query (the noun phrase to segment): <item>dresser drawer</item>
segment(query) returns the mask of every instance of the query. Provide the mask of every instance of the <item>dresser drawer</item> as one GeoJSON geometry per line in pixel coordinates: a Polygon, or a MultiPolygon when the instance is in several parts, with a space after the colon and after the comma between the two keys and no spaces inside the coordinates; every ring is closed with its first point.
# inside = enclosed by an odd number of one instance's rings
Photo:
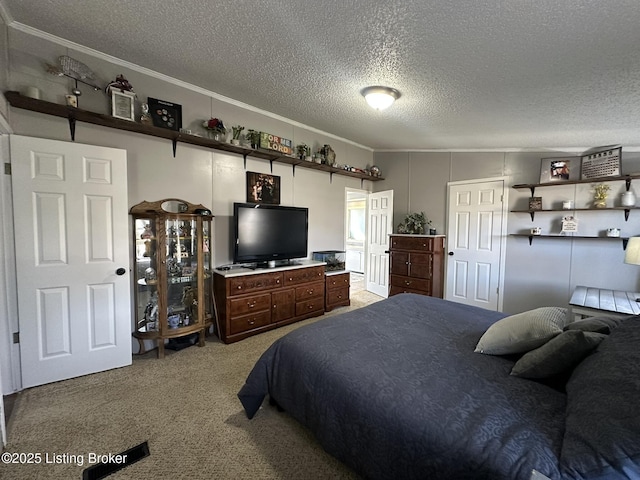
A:
{"type": "Polygon", "coordinates": [[[256,295],[239,298],[230,299],[230,313],[233,317],[263,310],[269,310],[271,306],[271,294],[268,293],[264,294],[256,295]]]}
{"type": "Polygon", "coordinates": [[[230,318],[230,334],[232,335],[257,328],[266,325],[270,324],[270,311],[260,312],[253,314],[230,318]]]}
{"type": "Polygon", "coordinates": [[[296,302],[303,301],[308,299],[312,299],[324,296],[324,284],[316,282],[316,283],[306,285],[299,287],[295,288],[295,296],[296,302]]]}
{"type": "Polygon", "coordinates": [[[412,237],[392,236],[390,243],[390,248],[395,249],[410,250],[414,250],[433,251],[434,239],[429,237],[412,237]]]}
{"type": "Polygon", "coordinates": [[[313,312],[324,311],[324,296],[317,298],[308,300],[296,303],[296,316],[303,315],[313,312]]]}
{"type": "Polygon", "coordinates": [[[349,300],[349,286],[328,290],[327,293],[327,304],[332,305],[344,302],[349,300]]]}
{"type": "Polygon", "coordinates": [[[348,287],[350,284],[350,273],[342,273],[344,274],[327,275],[326,280],[326,286],[327,290],[330,290],[336,288],[348,287]]]}
{"type": "Polygon", "coordinates": [[[391,275],[391,286],[403,289],[419,290],[425,292],[429,292],[431,288],[431,284],[430,280],[395,275],[391,275]]]}
{"type": "Polygon", "coordinates": [[[268,290],[282,286],[283,280],[283,276],[282,272],[274,272],[276,273],[250,275],[229,279],[229,290],[228,294],[231,296],[260,291],[268,290]]]}
{"type": "Polygon", "coordinates": [[[324,280],[324,265],[319,267],[314,267],[298,269],[294,269],[286,272],[284,272],[284,286],[292,286],[304,283],[306,283],[318,280],[324,280]]]}

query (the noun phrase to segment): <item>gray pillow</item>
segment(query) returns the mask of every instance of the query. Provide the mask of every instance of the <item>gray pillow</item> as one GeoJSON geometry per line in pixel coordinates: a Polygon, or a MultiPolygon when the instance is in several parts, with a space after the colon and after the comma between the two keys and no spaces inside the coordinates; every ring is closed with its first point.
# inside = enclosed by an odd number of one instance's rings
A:
{"type": "Polygon", "coordinates": [[[596,332],[605,334],[609,334],[613,328],[619,325],[621,321],[620,319],[606,316],[599,317],[590,317],[572,322],[564,327],[564,331],[571,330],[580,330],[588,332],[596,332]]]}
{"type": "Polygon", "coordinates": [[[511,371],[511,375],[524,378],[535,379],[549,378],[572,369],[594,350],[607,335],[602,333],[586,332],[579,330],[569,330],[556,336],[540,347],[525,354],[516,362],[511,371]]]}
{"type": "Polygon", "coordinates": [[[567,323],[566,309],[559,307],[541,307],[504,318],[491,325],[483,335],[476,346],[475,352],[493,355],[502,355],[522,353],[529,351],[542,345],[555,336],[561,333],[563,328],[567,323]]]}

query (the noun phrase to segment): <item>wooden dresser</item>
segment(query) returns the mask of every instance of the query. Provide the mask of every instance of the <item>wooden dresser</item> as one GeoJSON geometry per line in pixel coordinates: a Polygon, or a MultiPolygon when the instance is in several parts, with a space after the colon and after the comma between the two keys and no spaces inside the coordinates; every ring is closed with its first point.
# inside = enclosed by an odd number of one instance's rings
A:
{"type": "Polygon", "coordinates": [[[329,312],[335,308],[341,306],[350,306],[350,271],[336,271],[334,272],[326,272],[325,276],[326,280],[325,289],[325,311],[329,312]]]}
{"type": "Polygon", "coordinates": [[[219,336],[224,343],[232,343],[271,329],[323,314],[325,310],[325,268],[323,262],[308,262],[304,264],[263,270],[237,269],[226,271],[216,270],[214,278],[214,294],[217,308],[219,336]]]}
{"type": "Polygon", "coordinates": [[[442,298],[443,294],[444,266],[445,236],[413,235],[391,235],[389,244],[390,262],[390,296],[401,293],[414,293],[442,298]]]}

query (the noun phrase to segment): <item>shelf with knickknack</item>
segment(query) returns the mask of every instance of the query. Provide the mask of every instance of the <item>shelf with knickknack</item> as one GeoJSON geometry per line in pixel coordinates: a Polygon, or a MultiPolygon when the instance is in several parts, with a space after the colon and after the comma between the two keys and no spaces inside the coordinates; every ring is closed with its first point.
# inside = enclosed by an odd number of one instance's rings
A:
{"type": "Polygon", "coordinates": [[[325,164],[319,164],[303,160],[299,158],[279,153],[274,150],[246,147],[182,132],[121,119],[109,115],[101,114],[66,105],[59,104],[25,96],[16,91],[6,91],[5,96],[10,105],[13,107],[68,119],[71,138],[75,142],[75,131],[77,122],[83,122],[115,129],[167,139],[172,142],[173,154],[175,156],[178,142],[241,155],[244,157],[245,169],[247,157],[251,157],[270,161],[272,171],[274,162],[291,165],[295,175],[295,168],[299,167],[327,172],[332,180],[334,174],[356,178],[361,180],[361,185],[365,180],[372,181],[380,181],[385,179],[381,176],[376,176],[335,167],[325,164]]]}
{"type": "MultiPolygon", "coordinates": [[[[535,194],[535,189],[539,187],[555,187],[574,184],[617,182],[625,181],[625,191],[630,192],[632,180],[640,178],[640,174],[629,174],[627,175],[612,176],[575,180],[570,180],[559,182],[551,182],[532,184],[516,184],[511,187],[515,189],[530,189],[532,200],[535,194]]],[[[555,208],[538,208],[516,209],[511,210],[512,213],[528,213],[533,221],[536,213],[556,212],[597,211],[623,211],[625,221],[628,221],[631,210],[639,210],[640,208],[634,205],[604,207],[598,206],[580,207],[576,207],[572,205],[555,208]]],[[[628,237],[612,236],[590,236],[571,234],[570,235],[558,234],[543,235],[530,233],[514,233],[509,236],[520,237],[527,237],[531,246],[534,237],[554,239],[586,239],[613,240],[622,241],[623,249],[625,249],[628,242],[628,237]]]]}

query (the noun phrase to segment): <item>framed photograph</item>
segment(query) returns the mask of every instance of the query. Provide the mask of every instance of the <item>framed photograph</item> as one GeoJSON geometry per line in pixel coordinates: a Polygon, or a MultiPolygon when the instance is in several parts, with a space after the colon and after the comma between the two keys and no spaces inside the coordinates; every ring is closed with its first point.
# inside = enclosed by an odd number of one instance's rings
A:
{"type": "Polygon", "coordinates": [[[587,153],[581,157],[581,179],[589,179],[616,176],[620,175],[621,158],[622,156],[621,152],[622,148],[618,146],[587,153]]]}
{"type": "Polygon", "coordinates": [[[131,121],[135,121],[134,109],[135,103],[135,93],[126,91],[121,91],[116,89],[112,89],[111,96],[112,116],[116,118],[131,121]]]}
{"type": "Polygon", "coordinates": [[[149,112],[154,126],[179,131],[182,126],[182,116],[181,105],[149,97],[148,100],[149,112]]]}
{"type": "Polygon", "coordinates": [[[541,159],[540,183],[561,182],[571,180],[577,180],[579,177],[579,157],[554,157],[552,158],[545,158],[541,159]]]}
{"type": "Polygon", "coordinates": [[[261,203],[279,205],[280,203],[280,177],[272,175],[253,172],[247,172],[246,180],[247,200],[248,203],[261,203]]]}

